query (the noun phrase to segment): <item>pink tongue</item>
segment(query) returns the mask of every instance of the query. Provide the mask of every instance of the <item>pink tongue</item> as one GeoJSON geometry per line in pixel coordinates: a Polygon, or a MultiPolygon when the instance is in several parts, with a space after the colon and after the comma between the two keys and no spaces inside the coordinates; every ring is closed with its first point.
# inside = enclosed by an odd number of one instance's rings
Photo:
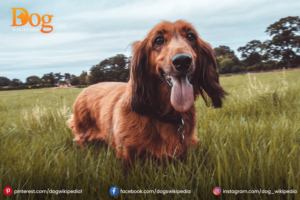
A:
{"type": "Polygon", "coordinates": [[[194,102],[194,95],[193,86],[190,84],[189,84],[186,76],[175,77],[171,76],[172,81],[173,85],[171,92],[171,103],[174,108],[179,112],[185,112],[189,110],[193,104],[194,102]]]}

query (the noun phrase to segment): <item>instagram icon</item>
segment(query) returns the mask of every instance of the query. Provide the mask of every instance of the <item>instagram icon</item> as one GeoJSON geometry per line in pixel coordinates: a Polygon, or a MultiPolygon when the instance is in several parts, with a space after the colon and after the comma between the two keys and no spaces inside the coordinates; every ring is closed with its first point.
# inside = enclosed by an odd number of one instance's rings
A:
{"type": "Polygon", "coordinates": [[[221,194],[221,189],[218,187],[216,187],[213,189],[213,193],[218,196],[219,195],[221,194]]]}

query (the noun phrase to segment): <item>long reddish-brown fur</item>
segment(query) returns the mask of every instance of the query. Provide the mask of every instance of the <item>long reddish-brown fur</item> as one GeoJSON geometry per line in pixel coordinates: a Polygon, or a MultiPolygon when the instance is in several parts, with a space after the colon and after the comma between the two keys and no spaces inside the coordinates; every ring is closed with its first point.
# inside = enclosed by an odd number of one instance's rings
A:
{"type": "MultiPolygon", "coordinates": [[[[69,126],[75,135],[74,141],[79,145],[84,147],[87,142],[101,140],[108,143],[110,138],[110,144],[114,149],[117,154],[118,160],[122,158],[126,161],[133,160],[135,156],[143,156],[147,153],[154,157],[160,158],[166,153],[170,158],[179,154],[184,157],[184,153],[190,146],[196,147],[198,140],[195,136],[195,130],[197,119],[194,103],[187,108],[174,108],[170,99],[172,91],[162,76],[162,71],[167,75],[172,75],[180,77],[188,76],[192,86],[194,101],[200,94],[207,103],[209,97],[215,107],[222,107],[222,99],[226,93],[220,85],[213,51],[209,44],[199,38],[198,34],[191,24],[181,20],[172,23],[165,21],[154,27],[143,41],[138,41],[133,44],[133,53],[130,70],[130,78],[128,83],[114,82],[107,82],[95,84],[83,90],[74,103],[74,113],[68,121],[69,126]],[[172,63],[172,58],[179,54],[187,54],[193,59],[187,71],[179,73],[172,63]],[[181,116],[184,121],[184,141],[178,130],[180,124],[169,123],[159,119],[157,116],[157,110],[163,115],[181,116]],[[158,45],[156,39],[159,36],[164,39],[164,43],[158,45]],[[190,34],[194,34],[195,40],[191,41],[190,34]]],[[[174,91],[175,98],[183,98],[181,94],[176,96],[174,91]]],[[[179,103],[174,105],[184,105],[179,103]]]]}

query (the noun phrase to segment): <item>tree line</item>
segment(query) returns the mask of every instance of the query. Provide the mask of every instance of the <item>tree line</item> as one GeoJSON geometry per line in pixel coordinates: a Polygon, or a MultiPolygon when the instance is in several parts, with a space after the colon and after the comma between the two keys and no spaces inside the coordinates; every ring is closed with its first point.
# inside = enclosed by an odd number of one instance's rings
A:
{"type": "Polygon", "coordinates": [[[91,67],[89,76],[84,70],[82,73],[79,77],[74,76],[71,81],[71,85],[89,85],[94,84],[100,82],[112,81],[119,82],[127,82],[129,76],[130,58],[129,58],[122,54],[117,54],[116,56],[108,58],[102,61],[98,64],[91,67]]]}
{"type": "Polygon", "coordinates": [[[0,86],[12,86],[14,87],[24,85],[24,86],[29,85],[43,84],[46,85],[54,85],[54,84],[59,82],[65,78],[66,79],[68,79],[76,75],[70,75],[69,73],[65,73],[63,76],[61,73],[55,73],[55,75],[52,71],[51,73],[45,74],[40,78],[37,76],[33,75],[26,78],[26,82],[23,83],[20,79],[16,79],[16,78],[11,80],[5,77],[0,77],[0,86]]]}
{"type": "MultiPolygon", "coordinates": [[[[294,17],[288,16],[290,17],[283,18],[267,27],[266,32],[272,39],[264,41],[254,40],[250,41],[244,46],[239,47],[237,51],[241,53],[241,61],[228,46],[222,45],[213,49],[215,53],[217,66],[220,74],[252,71],[256,71],[277,69],[285,67],[290,68],[300,67],[300,19],[298,16],[294,17]]],[[[0,77],[0,86],[11,86],[13,87],[31,85],[46,85],[53,86],[58,83],[70,81],[71,85],[91,85],[99,82],[112,81],[127,82],[129,76],[130,58],[129,58],[122,54],[117,54],[116,56],[108,58],[95,65],[90,68],[90,73],[84,71],[78,76],[68,73],[63,74],[50,72],[52,73],[45,74],[40,78],[37,76],[31,76],[26,78],[26,82],[22,83],[19,79],[13,79],[11,80],[5,77],[0,77]]]]}
{"type": "Polygon", "coordinates": [[[220,73],[233,73],[247,71],[256,71],[276,69],[283,68],[283,67],[290,68],[300,67],[300,19],[298,16],[294,17],[288,16],[290,17],[283,18],[267,27],[266,32],[272,38],[263,42],[258,40],[253,40],[249,42],[244,46],[238,48],[238,50],[241,54],[242,60],[240,60],[235,56],[234,52],[227,46],[220,46],[214,49],[219,70],[220,73]]]}
{"type": "Polygon", "coordinates": [[[29,87],[32,88],[42,87],[49,86],[54,86],[59,83],[67,83],[68,81],[73,85],[89,85],[94,84],[99,82],[112,81],[126,82],[129,76],[130,58],[129,58],[122,54],[117,54],[116,56],[108,58],[102,61],[99,64],[91,66],[90,73],[84,71],[78,76],[68,73],[63,74],[59,73],[55,73],[51,72],[47,74],[44,74],[41,78],[37,76],[30,76],[26,78],[26,82],[23,83],[20,79],[13,79],[11,80],[6,77],[0,77],[0,86],[6,86],[17,87],[20,89],[24,89],[29,87]]]}

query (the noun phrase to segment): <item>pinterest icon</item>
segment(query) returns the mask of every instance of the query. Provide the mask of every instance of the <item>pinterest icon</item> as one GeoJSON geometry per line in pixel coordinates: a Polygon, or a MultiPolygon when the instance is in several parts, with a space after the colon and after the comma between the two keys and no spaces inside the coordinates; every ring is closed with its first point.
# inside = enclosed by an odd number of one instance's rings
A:
{"type": "Polygon", "coordinates": [[[3,191],[6,196],[10,196],[13,192],[13,189],[11,187],[7,186],[8,187],[5,187],[3,191]]]}

